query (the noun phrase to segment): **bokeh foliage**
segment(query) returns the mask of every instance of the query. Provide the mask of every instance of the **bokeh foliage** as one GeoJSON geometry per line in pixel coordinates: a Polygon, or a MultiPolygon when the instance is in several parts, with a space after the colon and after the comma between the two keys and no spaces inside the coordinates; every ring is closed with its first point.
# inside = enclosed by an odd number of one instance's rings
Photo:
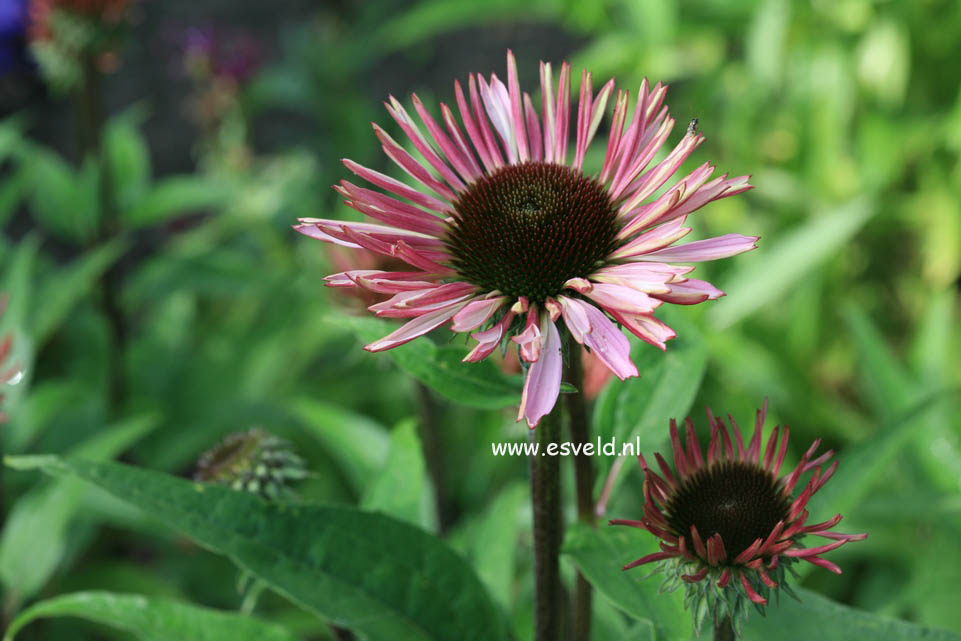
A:
{"type": "MultiPolygon", "coordinates": [[[[775,421],[791,425],[793,460],[816,437],[837,450],[841,470],[813,507],[813,519],[844,512],[844,531],[868,531],[869,540],[831,553],[846,573],[809,572],[803,586],[860,610],[961,633],[961,469],[959,277],[961,273],[961,49],[961,5],[950,0],[726,1],[425,0],[407,5],[385,1],[328,5],[288,26],[274,55],[198,147],[197,168],[190,175],[156,176],[141,128],[151,104],[112,114],[104,133],[104,157],[121,226],[107,237],[100,232],[101,169],[90,157],[75,164],[31,139],[30,113],[0,123],[0,224],[0,290],[11,298],[0,329],[12,332],[25,379],[4,392],[11,422],[0,431],[4,454],[49,453],[128,463],[185,477],[201,452],[228,433],[260,425],[293,441],[316,475],[298,489],[307,501],[379,510],[426,529],[436,530],[471,563],[519,640],[530,637],[531,586],[525,461],[491,456],[490,442],[527,438],[510,407],[517,382],[485,364],[454,370],[461,343],[409,346],[455,375],[433,380],[421,361],[360,351],[372,324],[348,317],[359,305],[322,288],[322,276],[338,269],[326,248],[289,230],[297,216],[354,217],[328,187],[348,175],[337,159],[347,156],[388,172],[368,123],[373,120],[397,134],[380,102],[415,90],[427,103],[452,100],[452,76],[502,70],[507,46],[518,54],[522,86],[534,86],[537,58],[569,61],[634,92],[644,76],[671,84],[667,100],[680,123],[697,116],[708,141],[690,160],[691,168],[708,159],[722,171],[753,174],[754,191],[713,204],[693,218],[700,236],[737,232],[762,236],[758,251],[697,270],[729,294],[718,302],[672,312],[681,336],[665,356],[644,345],[635,346],[642,379],[608,386],[593,406],[599,433],[642,436],[648,448],[664,447],[669,412],[691,413],[702,429],[705,405],[746,423],[767,396],[775,421]],[[119,347],[103,305],[108,271],[121,274],[119,300],[129,330],[119,347]],[[441,426],[426,460],[411,420],[441,426]],[[444,488],[440,519],[429,488],[437,457],[444,488]],[[483,370],[491,390],[472,382],[483,370]],[[119,367],[122,396],[111,394],[119,367]]],[[[90,590],[144,594],[159,608],[183,608],[187,602],[230,611],[241,606],[234,567],[114,497],[79,481],[4,470],[0,560],[5,622],[36,600],[90,590]]],[[[575,532],[568,541],[566,572],[579,564],[598,586],[595,639],[672,638],[674,601],[648,611],[629,595],[656,589],[617,567],[643,554],[652,537],[624,541],[604,532],[575,532]]],[[[255,612],[299,639],[328,638],[323,621],[267,591],[255,612]]],[[[102,625],[50,618],[25,627],[17,639],[131,638],[102,625]]],[[[607,514],[631,519],[640,513],[640,475],[631,460],[622,469],[607,514]]],[[[798,638],[911,638],[917,629],[893,624],[878,632],[872,620],[832,637],[820,629],[798,638]]],[[[774,607],[748,638],[772,638],[780,616],[774,607]]],[[[805,610],[785,607],[784,626],[799,630],[805,610]]],[[[841,616],[812,593],[815,618],[841,616]]],[[[183,617],[220,616],[204,610],[183,617]]]]}

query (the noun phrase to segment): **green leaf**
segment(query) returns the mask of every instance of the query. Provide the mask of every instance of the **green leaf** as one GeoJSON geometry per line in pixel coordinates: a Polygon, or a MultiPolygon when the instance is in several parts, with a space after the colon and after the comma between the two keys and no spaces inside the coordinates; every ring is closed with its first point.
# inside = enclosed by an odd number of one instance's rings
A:
{"type": "Polygon", "coordinates": [[[431,512],[430,494],[420,440],[416,430],[416,423],[412,420],[408,420],[395,427],[391,435],[390,450],[384,465],[367,489],[361,503],[363,510],[378,511],[429,530],[434,528],[437,519],[431,512]]]}
{"type": "MultiPolygon", "coordinates": [[[[73,479],[66,479],[39,485],[15,502],[0,537],[0,580],[21,599],[27,598],[44,586],[59,564],[66,549],[70,524],[77,515],[83,495],[89,491],[89,487],[73,479]]],[[[153,416],[143,416],[127,420],[103,430],[75,448],[72,454],[94,459],[110,459],[127,449],[155,427],[158,422],[153,416]]]]}
{"type": "Polygon", "coordinates": [[[214,485],[203,485],[126,465],[47,457],[7,457],[6,464],[19,469],[41,469],[51,474],[88,480],[110,493],[137,506],[211,550],[227,555],[239,566],[296,603],[342,627],[351,628],[372,641],[495,641],[506,638],[502,618],[469,565],[436,537],[387,516],[364,512],[353,508],[268,503],[255,496],[214,485]]]}
{"type": "Polygon", "coordinates": [[[848,304],[843,311],[843,316],[850,331],[855,349],[860,361],[861,383],[877,414],[881,416],[888,416],[907,407],[918,395],[918,386],[898,360],[873,322],[861,308],[848,304]]]}
{"type": "Polygon", "coordinates": [[[42,288],[33,317],[34,340],[40,345],[62,324],[76,304],[90,293],[101,277],[120,257],[126,249],[126,243],[115,239],[91,250],[74,262],[48,277],[42,288]]]}
{"type": "MultiPolygon", "coordinates": [[[[681,419],[687,415],[699,388],[707,365],[707,348],[698,330],[680,315],[668,313],[664,319],[677,331],[677,338],[669,342],[665,353],[645,343],[637,342],[632,350],[632,357],[641,376],[607,386],[595,405],[594,428],[604,444],[616,438],[615,446],[619,450],[625,444],[633,444],[634,455],[656,449],[667,437],[670,417],[681,419]]],[[[598,468],[596,495],[599,491],[618,456],[601,456],[596,458],[598,468]]],[[[611,490],[619,486],[619,474],[611,490]]]]}
{"type": "Polygon", "coordinates": [[[384,427],[367,417],[339,407],[311,399],[301,398],[292,403],[293,411],[300,417],[307,429],[325,448],[328,453],[337,461],[354,490],[360,493],[367,485],[370,479],[383,465],[389,450],[389,433],[384,427]]]}
{"type": "Polygon", "coordinates": [[[766,618],[752,613],[745,626],[744,641],[766,641],[772,639],[790,640],[847,641],[859,641],[867,638],[873,641],[961,641],[961,636],[949,632],[900,621],[857,610],[834,602],[814,592],[795,587],[801,602],[785,597],[780,599],[780,604],[768,608],[766,618]]]}
{"type": "MultiPolygon", "coordinates": [[[[844,450],[836,472],[832,478],[810,501],[809,508],[812,515],[830,516],[839,512],[843,514],[855,507],[868,495],[874,485],[891,474],[892,462],[902,448],[915,436],[923,418],[943,402],[957,399],[961,394],[961,390],[954,389],[933,394],[900,413],[881,426],[875,435],[844,450]]],[[[806,564],[798,564],[798,571],[806,572],[806,564]]]]}
{"type": "Polygon", "coordinates": [[[777,301],[811,270],[842,248],[875,212],[876,208],[868,199],[858,199],[812,218],[768,245],[762,241],[760,250],[738,262],[736,272],[724,288],[728,295],[716,303],[708,314],[715,328],[722,329],[729,327],[763,306],[777,301]]]}
{"type": "Polygon", "coordinates": [[[604,526],[594,529],[582,524],[577,524],[567,530],[562,553],[571,558],[597,591],[625,613],[637,619],[653,623],[658,639],[677,641],[690,638],[692,631],[691,615],[683,609],[683,592],[659,593],[661,578],[657,575],[644,578],[650,569],[639,568],[627,571],[621,569],[624,565],[658,549],[655,537],[639,529],[617,526],[604,526]]]}
{"type": "MultiPolygon", "coordinates": [[[[496,409],[519,405],[522,384],[519,378],[503,374],[493,361],[487,360],[476,363],[465,363],[461,361],[467,352],[464,348],[452,345],[438,346],[426,338],[420,338],[386,352],[400,368],[451,401],[463,405],[484,409],[496,409]]],[[[370,317],[352,317],[345,320],[365,343],[372,342],[392,332],[397,326],[379,319],[370,317]]]]}
{"type": "Polygon", "coordinates": [[[88,162],[78,171],[54,153],[41,147],[31,146],[24,151],[21,163],[28,176],[31,211],[35,219],[43,228],[65,240],[76,242],[88,240],[93,237],[98,223],[100,209],[99,198],[98,171],[95,163],[88,162]]]}
{"type": "Polygon", "coordinates": [[[177,216],[219,206],[226,202],[230,193],[225,187],[206,178],[191,176],[175,176],[156,183],[137,205],[121,214],[127,226],[134,229],[162,223],[177,216]]]}
{"type": "Polygon", "coordinates": [[[105,153],[110,172],[111,184],[114,191],[118,210],[124,212],[136,204],[146,192],[149,186],[151,172],[149,151],[146,143],[136,126],[140,119],[136,114],[132,117],[126,116],[112,119],[108,125],[104,135],[105,153]]]}
{"type": "Polygon", "coordinates": [[[4,637],[4,641],[12,641],[19,630],[38,618],[70,616],[81,618],[128,632],[143,641],[295,641],[295,637],[279,626],[234,613],[220,611],[166,599],[98,591],[88,591],[64,595],[40,602],[30,607],[13,620],[4,637]]]}

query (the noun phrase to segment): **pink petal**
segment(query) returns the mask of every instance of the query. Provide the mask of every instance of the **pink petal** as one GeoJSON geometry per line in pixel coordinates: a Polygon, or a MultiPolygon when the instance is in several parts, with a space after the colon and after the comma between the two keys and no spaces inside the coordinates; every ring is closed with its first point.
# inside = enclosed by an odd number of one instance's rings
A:
{"type": "Polygon", "coordinates": [[[420,163],[377,124],[372,124],[373,128],[377,137],[381,142],[385,154],[414,179],[441,196],[444,200],[452,201],[456,199],[456,194],[446,185],[435,177],[420,163]]]}
{"type": "Polygon", "coordinates": [[[500,343],[507,330],[510,326],[515,316],[514,312],[508,311],[500,321],[495,325],[487,330],[473,333],[472,337],[480,343],[462,360],[469,362],[476,362],[485,358],[493,352],[500,343]]]}
{"type": "Polygon", "coordinates": [[[445,213],[452,211],[451,206],[447,203],[422,192],[391,177],[363,166],[349,159],[344,158],[342,162],[349,170],[371,183],[400,196],[425,208],[436,212],[445,213]]]}
{"type": "Polygon", "coordinates": [[[556,135],[556,124],[555,107],[553,91],[553,81],[551,64],[540,61],[540,78],[542,97],[543,131],[544,155],[544,161],[550,163],[555,162],[554,154],[556,135]]]}
{"type": "Polygon", "coordinates": [[[437,145],[462,179],[469,181],[479,176],[479,169],[473,159],[454,144],[437,123],[425,107],[422,102],[416,94],[412,94],[412,99],[415,109],[437,145]]]}
{"type": "Polygon", "coordinates": [[[570,64],[563,62],[561,68],[557,94],[556,119],[556,128],[554,162],[561,164],[566,164],[568,146],[570,114],[570,64]]]}
{"type": "Polygon", "coordinates": [[[649,230],[614,251],[611,255],[612,259],[634,258],[640,255],[652,253],[668,246],[690,233],[691,229],[683,226],[685,219],[680,218],[649,230]]]}
{"type": "Polygon", "coordinates": [[[513,129],[511,125],[510,102],[508,93],[502,82],[497,78],[496,74],[492,74],[489,86],[482,77],[478,76],[478,80],[481,96],[488,116],[495,129],[498,133],[504,146],[509,164],[514,164],[516,160],[516,143],[513,129]]]}
{"type": "Polygon", "coordinates": [[[602,311],[591,305],[577,301],[573,301],[580,304],[589,319],[592,331],[584,336],[584,344],[621,380],[638,375],[638,371],[630,359],[630,343],[624,335],[605,315],[602,311]]]}
{"type": "Polygon", "coordinates": [[[541,419],[553,409],[559,394],[563,363],[560,337],[555,325],[546,315],[542,324],[543,343],[538,360],[531,365],[526,378],[517,420],[526,419],[529,427],[533,429],[541,419]]]}
{"type": "Polygon", "coordinates": [[[445,323],[465,305],[465,303],[457,303],[448,307],[425,314],[407,323],[388,335],[364,347],[366,351],[375,352],[395,348],[427,333],[445,323]]]}
{"type": "Polygon", "coordinates": [[[453,317],[452,331],[457,332],[464,332],[471,331],[482,325],[501,307],[507,302],[507,297],[502,296],[488,299],[479,299],[472,301],[453,317]]]}
{"type": "Polygon", "coordinates": [[[517,73],[516,62],[512,52],[508,50],[507,55],[510,110],[510,116],[517,145],[518,156],[519,162],[526,162],[530,159],[529,144],[525,128],[525,123],[522,102],[517,73]]]}
{"type": "Polygon", "coordinates": [[[746,236],[735,234],[728,234],[718,237],[667,248],[648,254],[632,257],[631,260],[649,260],[687,262],[696,262],[713,260],[733,256],[756,248],[758,237],[746,236]]]}
{"type": "Polygon", "coordinates": [[[741,583],[749,599],[753,602],[760,605],[765,605],[768,601],[760,596],[753,588],[748,581],[745,574],[742,572],[740,576],[741,583]]]}
{"type": "Polygon", "coordinates": [[[723,296],[724,292],[705,281],[694,279],[686,279],[677,283],[669,283],[669,292],[665,294],[653,293],[655,297],[665,302],[674,304],[687,305],[697,304],[706,300],[713,300],[723,296]]]}
{"type": "Polygon", "coordinates": [[[577,342],[583,344],[585,336],[592,331],[592,327],[588,315],[584,308],[588,306],[577,300],[560,295],[557,299],[561,305],[563,318],[566,326],[577,342]]]}
{"type": "Polygon", "coordinates": [[[653,312],[662,302],[642,292],[627,286],[605,283],[594,283],[590,291],[583,294],[603,308],[617,310],[621,312],[637,314],[647,314],[653,312]]]}
{"type": "Polygon", "coordinates": [[[540,162],[543,158],[543,150],[540,127],[537,114],[534,108],[529,94],[524,92],[524,105],[528,137],[530,141],[530,146],[531,160],[535,162],[540,162]]]}
{"type": "Polygon", "coordinates": [[[539,325],[540,317],[536,306],[531,306],[528,310],[527,318],[525,328],[521,333],[516,336],[512,337],[512,341],[519,345],[519,352],[522,359],[527,362],[534,362],[538,360],[540,355],[540,349],[543,343],[543,339],[539,325]]]}
{"type": "Polygon", "coordinates": [[[703,134],[686,134],[682,140],[666,158],[628,186],[625,190],[625,197],[629,199],[622,206],[621,211],[628,211],[636,207],[653,194],[676,172],[691,153],[703,142],[704,138],[703,134]]]}
{"type": "Polygon", "coordinates": [[[455,191],[460,192],[465,191],[465,185],[445,161],[440,158],[420,131],[416,124],[406,111],[401,103],[392,96],[389,96],[389,104],[385,103],[386,108],[424,158],[447,182],[455,191]]]}

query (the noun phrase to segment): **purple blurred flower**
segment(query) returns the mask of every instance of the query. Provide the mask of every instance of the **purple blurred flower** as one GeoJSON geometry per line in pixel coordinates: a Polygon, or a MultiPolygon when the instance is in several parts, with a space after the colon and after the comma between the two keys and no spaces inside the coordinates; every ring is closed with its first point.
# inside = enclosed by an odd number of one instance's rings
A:
{"type": "Polygon", "coordinates": [[[0,0],[0,75],[24,66],[27,62],[27,41],[26,37],[27,23],[27,0],[0,0]]]}
{"type": "Polygon", "coordinates": [[[263,63],[263,48],[255,38],[246,32],[225,30],[212,27],[191,27],[186,32],[183,42],[184,55],[189,69],[200,66],[214,77],[231,79],[238,84],[243,84],[253,76],[263,63]]]}

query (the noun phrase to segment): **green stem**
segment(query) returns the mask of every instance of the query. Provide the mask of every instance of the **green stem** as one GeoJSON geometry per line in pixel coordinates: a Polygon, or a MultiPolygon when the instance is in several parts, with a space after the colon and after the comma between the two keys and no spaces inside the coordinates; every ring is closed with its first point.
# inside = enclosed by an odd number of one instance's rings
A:
{"type": "Polygon", "coordinates": [[[560,491],[559,457],[545,455],[549,445],[558,442],[560,434],[560,408],[556,407],[550,414],[543,418],[537,428],[531,432],[531,438],[539,444],[539,452],[529,458],[533,520],[533,537],[535,596],[535,612],[534,641],[557,641],[560,637],[560,593],[559,556],[562,534],[560,491]]]}
{"type": "MultiPolygon", "coordinates": [[[[590,439],[589,419],[584,394],[584,378],[581,357],[581,347],[571,337],[567,347],[568,362],[565,368],[565,381],[573,385],[579,391],[565,395],[572,443],[585,445],[590,439]]],[[[574,464],[577,511],[579,521],[591,527],[595,526],[596,522],[593,497],[594,471],[591,458],[581,448],[574,458],[574,464]]],[[[572,641],[591,641],[592,586],[583,575],[578,571],[575,583],[572,618],[572,641]]]]}
{"type": "MultiPolygon", "coordinates": [[[[105,120],[102,95],[101,78],[93,52],[87,51],[82,56],[83,79],[79,97],[80,101],[83,158],[91,157],[96,161],[99,175],[100,216],[96,239],[97,245],[117,235],[121,231],[110,167],[103,151],[103,129],[105,120]]],[[[116,411],[125,396],[123,368],[124,351],[127,338],[127,328],[120,301],[120,293],[122,276],[118,263],[104,272],[101,282],[103,312],[111,331],[113,346],[109,371],[109,398],[111,407],[116,411]]]]}
{"type": "Polygon", "coordinates": [[[714,641],[734,641],[736,639],[731,619],[728,615],[720,621],[715,623],[714,628],[714,641]]]}
{"type": "Polygon", "coordinates": [[[442,433],[439,427],[437,405],[428,387],[422,383],[416,382],[421,415],[420,432],[422,448],[428,472],[432,481],[433,495],[437,519],[438,534],[443,535],[448,531],[452,523],[452,516],[449,507],[445,468],[444,464],[445,460],[442,438],[442,433]]]}

